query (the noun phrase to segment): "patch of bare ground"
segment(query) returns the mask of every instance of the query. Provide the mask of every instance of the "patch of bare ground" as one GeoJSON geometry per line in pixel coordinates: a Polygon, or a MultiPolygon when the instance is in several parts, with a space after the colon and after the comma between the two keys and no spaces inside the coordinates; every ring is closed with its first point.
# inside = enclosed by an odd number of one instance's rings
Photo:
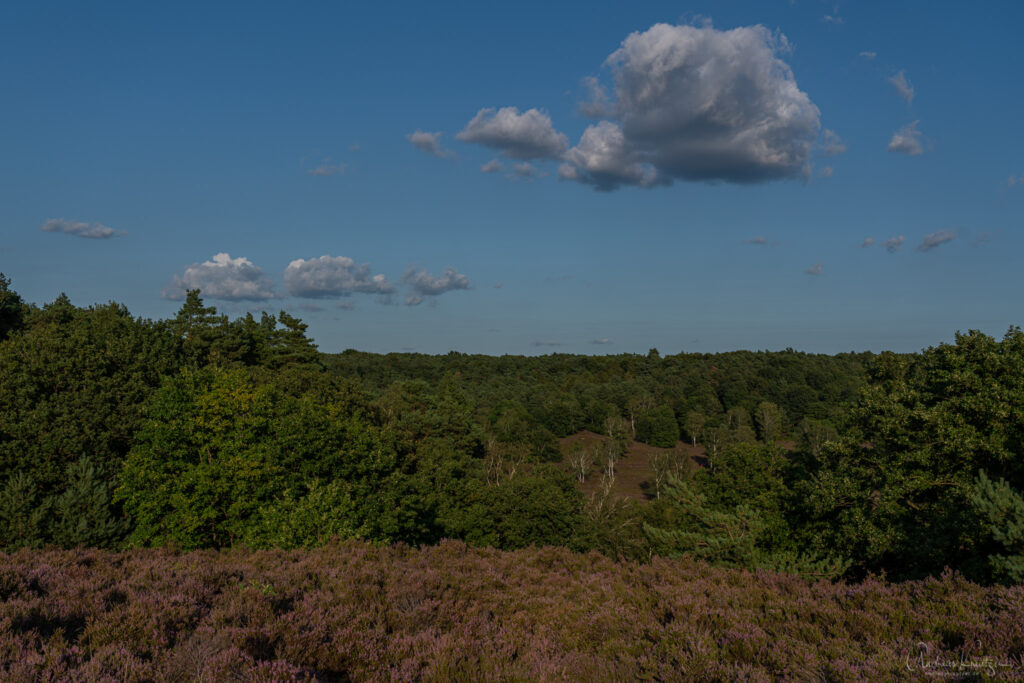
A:
{"type": "MultiPolygon", "coordinates": [[[[655,496],[653,480],[652,459],[659,453],[672,451],[672,448],[660,448],[632,440],[628,445],[626,454],[619,459],[615,467],[615,478],[612,490],[615,496],[628,498],[643,502],[653,500],[655,496]]],[[[583,431],[561,439],[559,443],[564,462],[570,467],[569,456],[573,449],[574,444],[579,443],[596,454],[600,454],[605,443],[609,441],[609,437],[589,431],[583,431]]],[[[600,455],[596,455],[590,467],[585,480],[580,486],[586,495],[592,494],[599,486],[604,468],[604,463],[600,455]]],[[[706,450],[700,445],[693,446],[689,443],[680,441],[677,446],[698,465],[706,464],[706,450]]]]}

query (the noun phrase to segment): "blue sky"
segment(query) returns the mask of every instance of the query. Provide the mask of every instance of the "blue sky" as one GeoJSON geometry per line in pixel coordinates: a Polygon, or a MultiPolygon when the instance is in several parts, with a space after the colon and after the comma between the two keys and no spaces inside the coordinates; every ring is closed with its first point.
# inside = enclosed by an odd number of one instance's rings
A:
{"type": "Polygon", "coordinates": [[[950,340],[956,330],[979,329],[997,336],[1024,320],[1021,222],[1024,215],[1024,103],[1018,33],[1024,14],[1020,3],[992,3],[982,11],[942,2],[868,3],[771,0],[687,3],[410,3],[6,3],[0,10],[0,267],[26,299],[43,304],[64,291],[79,305],[116,300],[143,317],[171,317],[189,286],[229,315],[285,309],[304,318],[321,349],[503,354],[661,352],[796,348],[816,352],[912,350],[950,340]]]}

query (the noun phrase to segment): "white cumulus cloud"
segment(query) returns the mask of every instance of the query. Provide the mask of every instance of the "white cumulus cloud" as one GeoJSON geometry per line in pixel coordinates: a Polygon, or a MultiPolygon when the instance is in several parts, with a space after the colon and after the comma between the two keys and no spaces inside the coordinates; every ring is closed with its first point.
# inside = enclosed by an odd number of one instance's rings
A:
{"type": "Polygon", "coordinates": [[[403,283],[410,287],[411,292],[406,296],[405,303],[412,306],[421,304],[426,297],[438,296],[449,291],[470,289],[471,285],[466,275],[459,273],[455,268],[448,266],[440,276],[433,276],[423,269],[417,269],[410,265],[402,276],[403,283]]]}
{"type": "Polygon", "coordinates": [[[632,33],[606,61],[614,77],[613,121],[603,121],[586,129],[579,144],[566,154],[567,167],[559,171],[561,177],[588,183],[603,191],[624,185],[647,186],[679,180],[748,183],[807,176],[810,154],[820,127],[818,107],[798,87],[790,67],[777,56],[789,50],[785,38],[759,25],[723,31],[707,26],[657,24],[643,32],[632,33]]]}
{"type": "Polygon", "coordinates": [[[567,152],[566,163],[559,167],[559,176],[563,179],[585,182],[602,191],[611,191],[622,185],[632,185],[647,187],[660,183],[668,182],[667,178],[660,176],[652,163],[643,160],[642,155],[630,145],[620,127],[611,121],[601,121],[585,130],[578,145],[567,152]]]}
{"type": "Polygon", "coordinates": [[[305,298],[319,298],[339,296],[348,296],[354,293],[387,294],[394,292],[394,287],[383,274],[371,275],[369,264],[357,264],[350,257],[324,255],[310,260],[298,259],[291,261],[284,272],[284,281],[287,292],[293,296],[305,298]]]}
{"type": "Polygon", "coordinates": [[[174,300],[184,299],[188,289],[199,289],[204,297],[234,301],[241,300],[251,300],[256,301],[277,298],[272,281],[266,276],[262,270],[246,258],[242,257],[232,259],[228,253],[218,253],[210,261],[194,264],[186,268],[181,276],[174,276],[171,285],[164,289],[162,294],[163,298],[174,300]]]}
{"type": "Polygon", "coordinates": [[[498,150],[507,157],[518,159],[559,159],[569,146],[567,137],[554,129],[549,115],[534,108],[520,113],[517,107],[504,107],[500,109],[489,108],[481,109],[456,137],[461,141],[477,144],[498,150]]]}

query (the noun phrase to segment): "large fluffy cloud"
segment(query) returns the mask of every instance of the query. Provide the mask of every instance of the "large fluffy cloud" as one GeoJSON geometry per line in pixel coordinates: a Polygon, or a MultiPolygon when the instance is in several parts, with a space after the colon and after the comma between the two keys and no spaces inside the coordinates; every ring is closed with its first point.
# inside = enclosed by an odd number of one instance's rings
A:
{"type": "Polygon", "coordinates": [[[577,146],[565,155],[570,168],[560,169],[561,178],[581,180],[605,191],[626,184],[647,186],[672,180],[750,182],[807,176],[812,148],[820,127],[819,110],[797,85],[790,67],[777,56],[788,48],[785,39],[758,25],[719,32],[715,28],[658,24],[643,32],[632,33],[606,61],[614,73],[615,102],[611,107],[616,122],[602,121],[586,130],[577,146]]]}
{"type": "Polygon", "coordinates": [[[567,137],[554,129],[550,117],[537,109],[530,109],[521,113],[516,107],[504,107],[500,109],[488,108],[479,110],[476,115],[456,137],[461,141],[473,143],[500,150],[505,156],[518,159],[559,159],[569,146],[567,137]]]}
{"type": "Polygon", "coordinates": [[[470,289],[471,285],[466,275],[459,273],[455,268],[447,267],[441,276],[432,276],[426,270],[410,267],[403,273],[402,281],[409,286],[411,291],[404,302],[408,305],[417,305],[423,302],[426,296],[437,296],[449,291],[470,289]]]}
{"type": "Polygon", "coordinates": [[[40,230],[50,232],[60,232],[74,235],[80,237],[94,239],[106,239],[118,236],[123,233],[98,223],[90,223],[74,221],[69,221],[62,218],[60,219],[49,219],[40,226],[40,230]]]}
{"type": "Polygon", "coordinates": [[[308,260],[298,259],[291,261],[284,272],[284,281],[287,292],[293,296],[307,298],[320,298],[338,296],[346,296],[356,293],[389,294],[394,292],[394,287],[383,274],[371,275],[369,264],[356,264],[353,259],[343,256],[333,257],[325,255],[308,260]]]}
{"type": "Polygon", "coordinates": [[[183,299],[189,289],[199,289],[205,297],[234,301],[239,300],[252,300],[256,301],[276,298],[277,294],[273,290],[273,283],[260,268],[244,257],[232,259],[228,253],[218,253],[210,260],[187,267],[182,275],[174,277],[171,285],[164,289],[162,296],[167,299],[176,300],[183,299]]]}

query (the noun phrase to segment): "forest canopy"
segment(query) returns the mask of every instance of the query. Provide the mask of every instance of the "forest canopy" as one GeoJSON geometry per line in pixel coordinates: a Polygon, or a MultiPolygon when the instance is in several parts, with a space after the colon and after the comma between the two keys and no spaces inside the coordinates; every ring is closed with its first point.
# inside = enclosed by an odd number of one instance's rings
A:
{"type": "Polygon", "coordinates": [[[808,354],[790,350],[709,354],[503,357],[319,352],[301,320],[285,312],[228,319],[191,290],[173,319],[142,320],[117,303],[79,307],[62,295],[48,305],[27,304],[0,275],[0,548],[39,547],[320,547],[333,538],[430,546],[445,538],[505,549],[550,545],[646,561],[655,555],[698,558],[718,566],[775,569],[813,578],[856,578],[878,573],[897,580],[939,575],[948,566],[979,582],[1020,583],[1024,574],[1024,332],[1012,327],[1000,341],[974,330],[916,354],[808,354]],[[617,496],[616,476],[642,465],[643,496],[617,496]]]}

